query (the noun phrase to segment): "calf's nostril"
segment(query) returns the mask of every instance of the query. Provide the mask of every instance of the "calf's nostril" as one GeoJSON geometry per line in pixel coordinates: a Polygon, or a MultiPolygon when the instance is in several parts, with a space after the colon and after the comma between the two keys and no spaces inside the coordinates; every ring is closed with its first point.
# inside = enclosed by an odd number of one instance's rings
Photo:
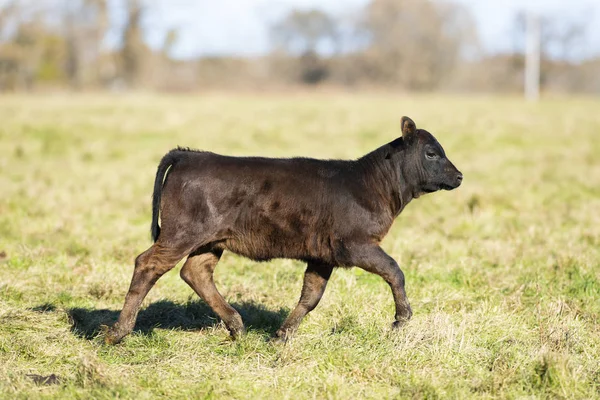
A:
{"type": "Polygon", "coordinates": [[[463,179],[463,175],[459,173],[457,176],[457,179],[460,183],[463,179]]]}

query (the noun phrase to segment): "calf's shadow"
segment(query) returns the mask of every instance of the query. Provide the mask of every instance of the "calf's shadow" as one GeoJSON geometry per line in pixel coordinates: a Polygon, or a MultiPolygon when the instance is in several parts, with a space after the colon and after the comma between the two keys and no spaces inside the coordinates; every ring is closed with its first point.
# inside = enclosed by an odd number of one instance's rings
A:
{"type": "MultiPolygon", "coordinates": [[[[167,300],[161,300],[151,304],[146,308],[140,311],[133,332],[150,335],[155,328],[195,331],[205,329],[219,324],[220,320],[213,312],[207,304],[199,300],[180,304],[167,300]]],[[[110,326],[116,322],[120,312],[119,310],[78,308],[72,308],[67,310],[72,322],[71,331],[75,336],[91,340],[100,333],[102,324],[110,326]]],[[[248,330],[255,330],[272,336],[283,322],[288,313],[283,307],[276,311],[270,310],[261,305],[250,302],[242,302],[231,304],[241,315],[248,330]]]]}

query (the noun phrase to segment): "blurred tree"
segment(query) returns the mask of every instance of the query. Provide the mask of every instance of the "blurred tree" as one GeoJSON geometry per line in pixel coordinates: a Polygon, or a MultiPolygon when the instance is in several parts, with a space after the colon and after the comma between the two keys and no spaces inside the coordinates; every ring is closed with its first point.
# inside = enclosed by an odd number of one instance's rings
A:
{"type": "Polygon", "coordinates": [[[79,88],[83,85],[97,85],[100,81],[102,65],[101,60],[102,44],[109,26],[107,0],[72,0],[64,4],[64,8],[61,12],[63,23],[63,31],[65,51],[64,58],[64,67],[67,80],[72,88],[79,88]]]}
{"type": "Polygon", "coordinates": [[[104,40],[107,34],[110,25],[107,0],[84,0],[83,5],[84,13],[87,17],[87,24],[88,28],[84,40],[84,53],[87,53],[86,62],[92,66],[91,71],[91,79],[96,83],[100,83],[103,79],[104,70],[106,69],[105,62],[102,56],[104,40]]]}
{"type": "Polygon", "coordinates": [[[7,34],[7,28],[15,18],[16,10],[16,1],[13,1],[0,6],[0,40],[2,40],[0,47],[0,90],[14,89],[16,81],[16,75],[18,71],[19,55],[18,49],[11,43],[6,40],[7,34]]]}
{"type": "Polygon", "coordinates": [[[287,64],[292,71],[286,71],[299,80],[308,84],[316,84],[325,79],[329,73],[326,63],[320,58],[319,51],[334,53],[338,50],[338,32],[336,20],[321,10],[293,10],[271,28],[271,37],[277,51],[287,56],[297,58],[297,65],[287,64]]]}
{"type": "Polygon", "coordinates": [[[336,49],[337,35],[337,25],[335,19],[324,12],[319,10],[311,10],[305,11],[297,10],[293,10],[271,28],[271,36],[276,48],[284,51],[290,54],[302,55],[308,53],[318,53],[319,47],[326,46],[328,40],[332,51],[336,49]]]}
{"type": "Polygon", "coordinates": [[[163,43],[162,50],[163,55],[165,58],[169,58],[171,53],[179,38],[178,32],[177,30],[172,28],[173,29],[169,29],[166,35],[163,43]]]}
{"type": "Polygon", "coordinates": [[[427,0],[372,0],[367,6],[362,28],[368,33],[369,41],[365,54],[380,81],[398,83],[410,89],[432,89],[438,86],[443,79],[451,74],[461,58],[477,51],[478,45],[476,29],[472,18],[462,6],[452,3],[440,3],[427,0]]]}
{"type": "Polygon", "coordinates": [[[34,85],[37,71],[43,51],[42,45],[45,34],[45,27],[40,15],[36,14],[29,19],[21,22],[17,25],[12,37],[7,45],[8,53],[12,55],[11,60],[14,64],[14,69],[12,70],[11,85],[13,89],[17,89],[22,88],[26,90],[31,90],[34,85]]]}
{"type": "Polygon", "coordinates": [[[69,83],[72,88],[79,88],[81,79],[80,68],[81,70],[81,60],[79,28],[76,25],[77,15],[71,10],[67,9],[64,15],[65,37],[66,50],[65,65],[65,70],[69,83]]]}
{"type": "Polygon", "coordinates": [[[126,25],[123,34],[121,56],[121,60],[122,74],[126,84],[130,87],[137,87],[142,79],[144,59],[149,51],[144,41],[142,26],[142,18],[145,10],[139,0],[127,0],[128,12],[126,25]]]}
{"type": "Polygon", "coordinates": [[[585,57],[586,44],[585,41],[590,21],[588,15],[583,14],[579,16],[573,16],[567,17],[563,15],[557,16],[548,15],[542,18],[542,51],[547,58],[552,58],[561,60],[570,61],[585,57]]]}
{"type": "MultiPolygon", "coordinates": [[[[544,58],[567,61],[572,61],[578,59],[582,59],[592,54],[585,54],[587,33],[590,25],[590,18],[588,14],[574,15],[568,15],[562,14],[558,15],[546,14],[541,17],[541,50],[544,58]]],[[[526,13],[523,11],[519,11],[514,14],[511,32],[514,53],[524,54],[525,34],[525,21],[526,13]]]]}
{"type": "MultiPolygon", "coordinates": [[[[587,75],[578,70],[577,64],[593,54],[584,54],[588,49],[586,45],[587,32],[590,25],[589,15],[585,13],[575,14],[571,9],[569,13],[543,15],[541,19],[541,36],[540,40],[541,52],[541,86],[543,90],[551,89],[564,91],[575,90],[579,91],[586,90],[585,82],[589,82],[587,75]]],[[[525,26],[525,20],[526,12],[519,11],[514,14],[511,30],[513,45],[513,54],[506,57],[512,61],[510,74],[516,77],[513,81],[519,81],[524,69],[523,56],[525,52],[526,31],[525,26]]]]}
{"type": "Polygon", "coordinates": [[[46,83],[58,84],[60,85],[65,81],[66,71],[64,67],[65,45],[64,39],[59,33],[53,32],[48,32],[43,36],[41,45],[42,49],[42,52],[36,74],[36,80],[46,83]]]}

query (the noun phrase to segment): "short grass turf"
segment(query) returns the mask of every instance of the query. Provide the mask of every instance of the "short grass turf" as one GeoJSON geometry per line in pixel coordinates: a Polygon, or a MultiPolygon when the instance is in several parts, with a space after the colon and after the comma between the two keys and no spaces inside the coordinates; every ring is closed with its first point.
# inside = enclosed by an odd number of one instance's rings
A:
{"type": "Polygon", "coordinates": [[[557,98],[530,105],[517,98],[318,94],[260,96],[212,94],[186,97],[144,95],[0,96],[0,398],[238,398],[242,399],[459,398],[600,398],[600,100],[557,98]],[[243,317],[248,328],[247,337],[232,342],[222,323],[178,276],[179,266],[162,278],[146,298],[134,333],[116,347],[103,344],[100,325],[115,322],[129,284],[135,256],[149,247],[150,199],[156,166],[162,155],[178,144],[231,155],[306,156],[325,158],[356,158],[398,136],[401,115],[408,115],[437,137],[466,179],[458,190],[427,195],[408,205],[382,245],[403,267],[415,316],[401,331],[392,331],[393,302],[389,287],[378,277],[357,269],[335,270],[321,304],[304,320],[295,339],[283,347],[268,341],[299,298],[304,264],[286,259],[259,264],[226,252],[216,271],[217,287],[243,317]]]}

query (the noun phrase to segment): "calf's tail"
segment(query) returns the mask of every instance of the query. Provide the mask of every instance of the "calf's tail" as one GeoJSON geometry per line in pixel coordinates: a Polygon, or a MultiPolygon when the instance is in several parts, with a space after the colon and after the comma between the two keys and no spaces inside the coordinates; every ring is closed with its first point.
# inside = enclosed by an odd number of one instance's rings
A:
{"type": "Polygon", "coordinates": [[[158,222],[163,184],[167,172],[171,166],[175,164],[178,159],[176,151],[171,151],[165,155],[159,163],[155,179],[152,202],[152,213],[151,232],[152,240],[156,242],[160,234],[160,227],[158,222]]]}

